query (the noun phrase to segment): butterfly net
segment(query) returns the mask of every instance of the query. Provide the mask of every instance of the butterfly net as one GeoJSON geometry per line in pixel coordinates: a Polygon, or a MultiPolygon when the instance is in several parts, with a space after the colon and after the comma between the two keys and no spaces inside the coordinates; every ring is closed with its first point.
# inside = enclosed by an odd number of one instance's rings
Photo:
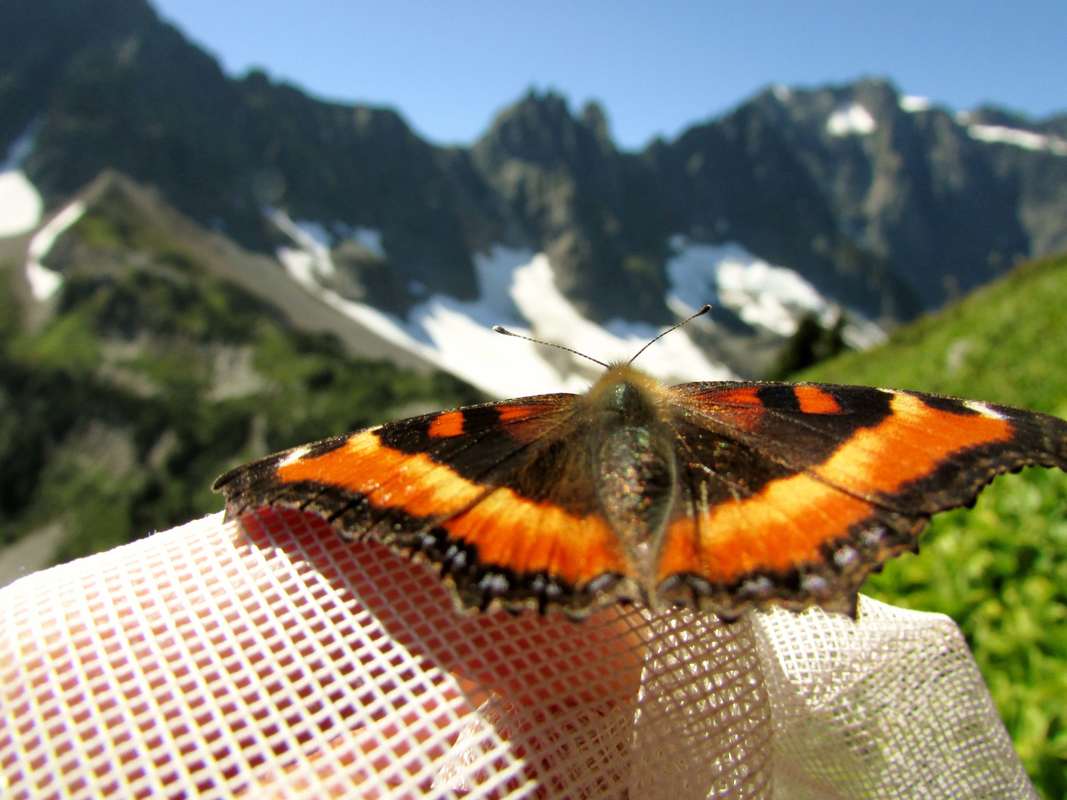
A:
{"type": "Polygon", "coordinates": [[[653,615],[639,608],[607,608],[579,625],[558,616],[458,615],[434,574],[373,544],[346,545],[314,515],[264,510],[240,527],[215,515],[103,554],[25,577],[0,591],[0,796],[13,798],[118,797],[386,798],[390,797],[773,798],[1033,797],[1033,792],[958,629],[944,616],[900,610],[863,598],[858,623],[816,611],[749,614],[733,625],[685,610],[653,615]]]}

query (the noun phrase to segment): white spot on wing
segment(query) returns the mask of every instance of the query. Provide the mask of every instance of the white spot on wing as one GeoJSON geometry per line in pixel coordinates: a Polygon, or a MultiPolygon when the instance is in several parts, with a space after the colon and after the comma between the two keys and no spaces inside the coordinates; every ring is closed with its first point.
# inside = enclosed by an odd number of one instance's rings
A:
{"type": "Polygon", "coordinates": [[[1004,414],[994,409],[985,403],[980,401],[970,400],[964,400],[963,405],[969,409],[989,418],[998,419],[1007,419],[1004,414]]]}
{"type": "Polygon", "coordinates": [[[278,467],[283,467],[288,466],[302,459],[309,451],[309,447],[305,446],[301,446],[293,450],[278,462],[278,467]]]}

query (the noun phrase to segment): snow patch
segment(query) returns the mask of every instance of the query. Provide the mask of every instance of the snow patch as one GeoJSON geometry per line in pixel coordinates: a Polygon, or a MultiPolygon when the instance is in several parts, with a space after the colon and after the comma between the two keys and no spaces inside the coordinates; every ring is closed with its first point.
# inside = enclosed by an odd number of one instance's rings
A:
{"type": "Polygon", "coordinates": [[[719,296],[723,304],[738,311],[742,319],[749,324],[760,325],[784,336],[792,335],[797,330],[797,314],[805,312],[815,313],[822,310],[824,302],[812,286],[791,270],[773,266],[761,260],[745,262],[733,258],[720,262],[716,277],[719,296]]]}
{"type": "Polygon", "coordinates": [[[968,135],[977,140],[989,143],[1004,144],[1032,151],[1043,151],[1059,156],[1067,156],[1067,140],[1056,136],[1041,134],[1027,130],[995,125],[973,124],[967,126],[968,135]]]}
{"type": "Polygon", "coordinates": [[[26,266],[26,276],[32,294],[37,301],[45,301],[51,297],[61,288],[63,281],[62,277],[59,273],[44,266],[39,262],[29,261],[26,266]]]}
{"type": "Polygon", "coordinates": [[[39,224],[43,210],[43,201],[38,191],[19,169],[0,172],[0,237],[15,236],[31,230],[39,224]]]}
{"type": "MultiPolygon", "coordinates": [[[[695,301],[719,304],[734,311],[745,322],[754,327],[761,327],[783,337],[793,336],[804,316],[815,315],[824,326],[833,325],[842,310],[826,298],[795,270],[767,263],[736,243],[714,245],[689,242],[686,237],[678,235],[671,238],[671,246],[675,254],[668,262],[667,269],[670,285],[668,301],[672,308],[681,306],[692,307],[695,301]]],[[[882,329],[858,313],[850,311],[843,335],[850,347],[867,348],[885,339],[882,329]]]]}
{"type": "Polygon", "coordinates": [[[336,274],[336,268],[332,260],[331,249],[342,240],[352,239],[375,256],[382,259],[387,256],[381,242],[381,233],[373,229],[338,223],[331,225],[309,220],[293,220],[283,209],[267,208],[264,213],[297,246],[278,248],[278,258],[294,278],[309,289],[319,287],[319,278],[330,278],[336,274]]]}
{"type": "Polygon", "coordinates": [[[914,95],[904,95],[899,98],[898,105],[904,111],[910,113],[917,113],[927,111],[932,107],[932,103],[930,99],[926,97],[914,95]]]}
{"type": "Polygon", "coordinates": [[[828,118],[826,124],[826,130],[831,136],[842,137],[854,134],[859,135],[866,135],[872,133],[876,128],[876,123],[873,117],[865,107],[857,103],[853,103],[848,106],[836,109],[828,118]]]}
{"type": "MultiPolygon", "coordinates": [[[[512,295],[523,317],[535,322],[538,335],[549,340],[574,345],[598,359],[609,362],[627,360],[659,333],[662,329],[647,323],[612,320],[602,327],[585,318],[557,287],[547,255],[539,254],[515,273],[512,295]]],[[[679,330],[653,344],[641,357],[639,364],[641,369],[662,380],[713,380],[733,377],[730,371],[721,365],[710,361],[690,338],[686,330],[679,330]]]]}
{"type": "Polygon", "coordinates": [[[40,224],[43,212],[43,201],[40,194],[21,169],[22,164],[32,150],[34,126],[31,125],[11,146],[4,160],[0,165],[0,237],[15,236],[31,230],[40,224]]]}
{"type": "Polygon", "coordinates": [[[690,303],[707,300],[734,310],[749,325],[765,328],[781,336],[789,336],[795,333],[800,318],[809,313],[822,313],[828,304],[811,284],[794,271],[787,268],[774,266],[755,256],[739,245],[731,243],[719,245],[689,243],[683,236],[672,237],[671,244],[676,254],[668,263],[667,269],[670,282],[669,303],[690,303]]]}
{"type": "Polygon", "coordinates": [[[42,262],[60,235],[80,218],[85,210],[85,205],[80,201],[75,201],[66,207],[57,214],[34,235],[30,242],[27,253],[26,276],[32,293],[36,300],[43,301],[53,296],[61,287],[63,280],[59,273],[46,267],[42,262]]]}
{"type": "Polygon", "coordinates": [[[297,247],[293,248],[281,247],[278,251],[278,257],[292,277],[307,288],[314,288],[318,286],[317,277],[332,277],[336,272],[330,253],[330,235],[322,224],[308,221],[294,221],[282,209],[268,208],[265,213],[278,229],[290,238],[297,247]]]}

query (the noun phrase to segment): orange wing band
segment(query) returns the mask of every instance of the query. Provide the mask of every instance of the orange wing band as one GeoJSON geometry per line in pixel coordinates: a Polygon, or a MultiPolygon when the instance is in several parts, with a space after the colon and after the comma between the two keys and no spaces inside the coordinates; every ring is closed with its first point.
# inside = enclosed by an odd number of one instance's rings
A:
{"type": "MultiPolygon", "coordinates": [[[[353,435],[344,446],[312,458],[296,458],[277,467],[278,478],[284,482],[313,481],[364,496],[377,508],[398,510],[411,516],[445,520],[441,526],[455,539],[476,547],[481,564],[512,570],[518,574],[542,571],[578,587],[605,573],[631,574],[616,537],[603,519],[593,515],[578,517],[550,504],[533,501],[504,488],[493,489],[469,480],[423,454],[408,454],[383,446],[373,430],[353,435]]],[[[444,430],[453,423],[441,423],[444,430]]]]}
{"type": "Polygon", "coordinates": [[[810,473],[801,473],[773,481],[751,497],[716,504],[697,518],[675,520],[668,532],[658,570],[659,580],[684,572],[698,573],[711,582],[727,584],[755,571],[784,571],[819,560],[821,546],[845,535],[851,526],[871,516],[874,506],[861,497],[892,494],[908,483],[930,474],[953,454],[972,447],[1011,439],[1013,429],[1008,421],[987,415],[958,415],[928,407],[917,398],[903,393],[894,395],[891,405],[892,414],[875,427],[858,431],[810,473]]]}

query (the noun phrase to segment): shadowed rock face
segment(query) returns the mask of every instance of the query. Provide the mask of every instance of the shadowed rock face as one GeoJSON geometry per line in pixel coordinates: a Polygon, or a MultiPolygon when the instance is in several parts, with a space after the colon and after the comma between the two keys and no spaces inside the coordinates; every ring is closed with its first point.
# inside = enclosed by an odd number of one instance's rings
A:
{"type": "Polygon", "coordinates": [[[663,322],[672,317],[663,303],[670,235],[681,233],[693,241],[737,243],[766,260],[797,269],[824,292],[873,316],[901,320],[987,281],[1021,258],[1067,247],[1067,156],[978,138],[974,124],[1063,137],[1067,116],[1035,123],[996,109],[980,109],[963,122],[941,109],[903,100],[892,85],[876,79],[812,91],[767,90],[720,117],[694,125],[672,141],[656,140],[639,152],[620,152],[612,141],[606,112],[593,102],[575,113],[558,94],[532,92],[499,113],[487,132],[469,148],[436,146],[418,137],[394,110],[321,101],[256,71],[235,79],[145,4],[105,0],[91,5],[48,0],[4,10],[0,36],[0,144],[6,147],[33,124],[35,145],[23,168],[53,207],[109,167],[154,187],[182,212],[256,250],[271,252],[279,235],[263,218],[263,207],[284,207],[293,218],[371,228],[381,233],[386,258],[351,262],[352,282],[374,305],[401,313],[427,291],[471,299],[478,291],[472,256],[498,243],[548,252],[558,285],[589,316],[663,322]]]}

